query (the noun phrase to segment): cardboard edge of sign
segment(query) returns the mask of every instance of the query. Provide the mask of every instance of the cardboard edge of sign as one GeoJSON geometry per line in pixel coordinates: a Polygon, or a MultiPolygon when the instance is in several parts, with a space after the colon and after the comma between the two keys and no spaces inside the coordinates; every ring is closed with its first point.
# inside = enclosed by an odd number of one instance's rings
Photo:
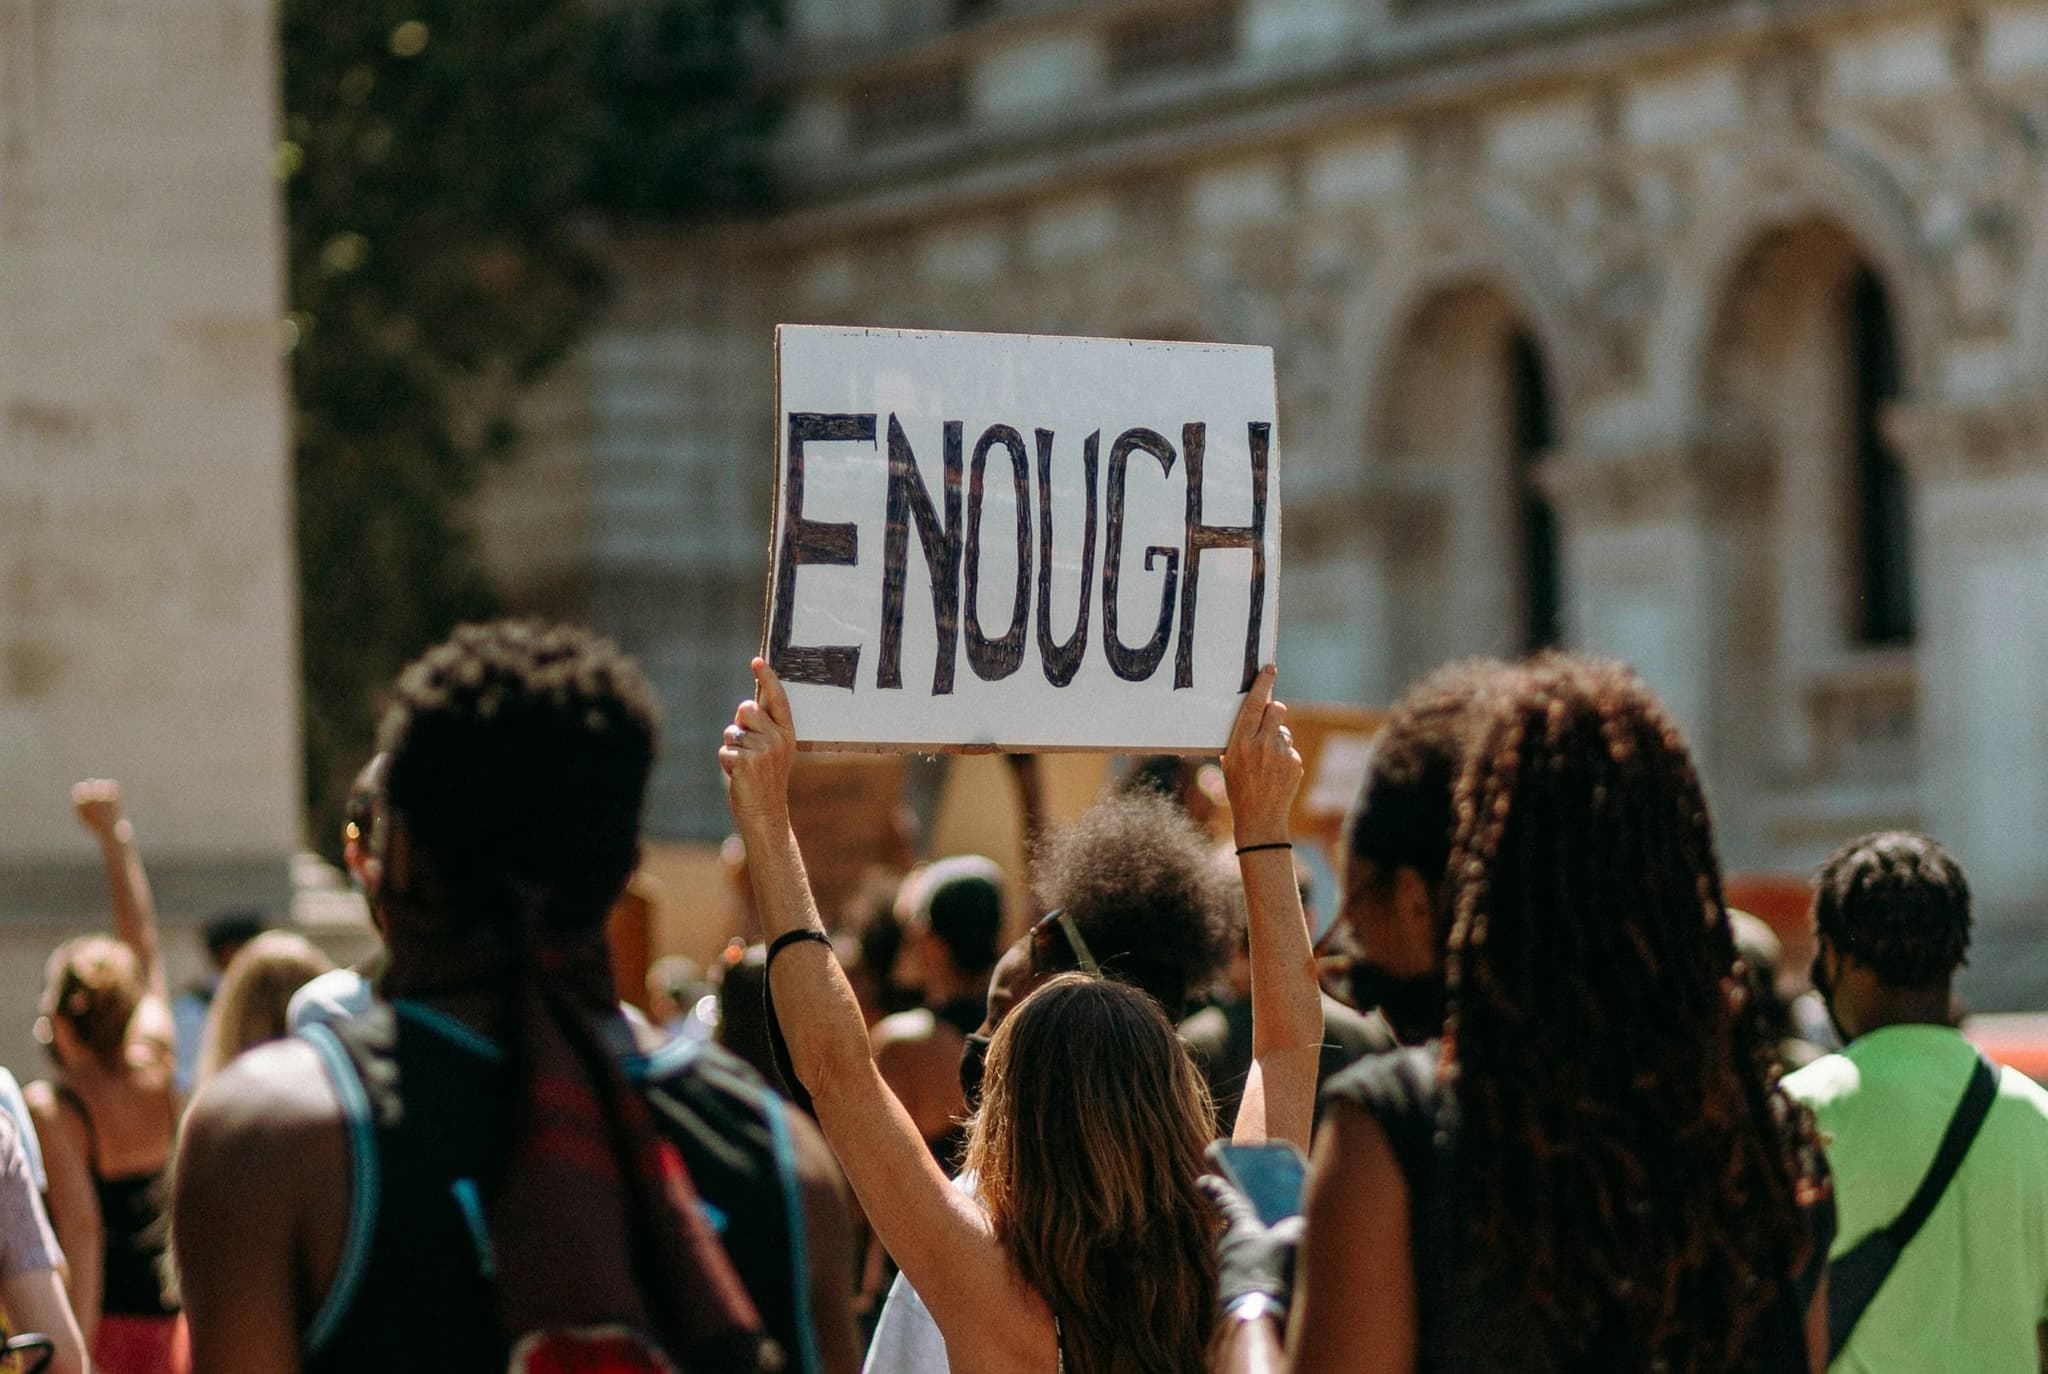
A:
{"type": "Polygon", "coordinates": [[[1037,744],[901,742],[800,740],[796,746],[800,752],[869,754],[972,755],[1017,754],[1177,755],[1189,757],[1218,757],[1225,751],[1227,739],[1212,746],[1186,746],[1037,744]]]}
{"type": "Polygon", "coordinates": [[[777,420],[770,438],[772,483],[770,511],[767,532],[767,551],[760,641],[757,653],[764,661],[768,660],[777,567],[778,521],[783,499],[783,397],[782,370],[783,325],[777,324],[774,337],[775,411],[777,420]]]}
{"type": "MultiPolygon", "coordinates": [[[[1017,753],[1048,754],[1173,754],[1188,757],[1219,757],[1227,744],[1227,737],[1212,747],[1194,746],[1157,747],[1054,744],[958,743],[798,740],[800,753],[843,753],[873,755],[916,754],[984,755],[1017,753]]],[[[766,660],[772,620],[777,564],[777,523],[782,506],[784,476],[784,439],[780,419],[784,412],[782,355],[785,329],[822,329],[851,334],[939,335],[984,333],[980,331],[952,331],[776,324],[774,332],[775,405],[778,423],[770,439],[772,484],[759,656],[766,660]]],[[[1102,343],[1171,342],[1227,350],[1274,352],[1268,345],[1118,339],[1092,336],[1019,336],[1011,337],[1055,337],[1102,343]]],[[[1276,513],[1273,561],[1278,564],[1284,512],[1276,513]]],[[[1273,579],[1277,598],[1277,567],[1273,579]]],[[[1272,632],[1277,639],[1277,615],[1272,632]]]]}
{"type": "Polygon", "coordinates": [[[778,372],[782,335],[785,330],[867,337],[889,336],[908,339],[976,337],[986,338],[1046,340],[1051,342],[1135,346],[1161,344],[1212,351],[1262,352],[1270,356],[1275,352],[1271,344],[1235,343],[1215,340],[1138,338],[1126,336],[1049,334],[996,330],[958,330],[877,326],[828,325],[781,322],[775,326],[778,372]]]}

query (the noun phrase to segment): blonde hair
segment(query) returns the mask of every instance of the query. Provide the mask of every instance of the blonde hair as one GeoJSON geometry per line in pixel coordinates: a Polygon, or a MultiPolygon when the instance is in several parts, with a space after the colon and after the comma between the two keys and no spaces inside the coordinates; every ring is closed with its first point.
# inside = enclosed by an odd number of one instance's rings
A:
{"type": "Polygon", "coordinates": [[[990,1044],[981,1107],[969,1124],[966,1165],[977,1172],[981,1198],[1019,1276],[1040,1294],[1060,1323],[1066,1367],[1076,1374],[1180,1374],[1202,1367],[1214,1315],[1216,1216],[1196,1184],[1216,1121],[1206,1085],[1165,1016],[1149,995],[1111,980],[1068,974],[1048,981],[1006,1016],[990,1044]]]}
{"type": "Polygon", "coordinates": [[[283,1036],[287,1033],[286,1014],[293,993],[313,979],[335,966],[314,944],[295,933],[269,930],[255,937],[236,954],[224,973],[208,1015],[196,1075],[198,1085],[204,1085],[242,1051],[283,1036]]]}
{"type": "Polygon", "coordinates": [[[131,947],[106,935],[87,935],[67,941],[54,950],[47,964],[43,1015],[66,1023],[87,1051],[106,1063],[118,1061],[125,1047],[129,1024],[145,993],[141,964],[131,947]]]}

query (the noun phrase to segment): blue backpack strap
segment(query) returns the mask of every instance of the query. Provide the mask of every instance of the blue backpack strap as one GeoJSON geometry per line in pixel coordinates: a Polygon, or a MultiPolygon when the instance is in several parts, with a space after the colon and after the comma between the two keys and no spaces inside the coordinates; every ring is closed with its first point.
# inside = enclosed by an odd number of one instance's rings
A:
{"type": "Polygon", "coordinates": [[[331,1027],[314,1023],[296,1033],[316,1050],[332,1082],[343,1110],[349,1145],[351,1172],[350,1203],[346,1235],[335,1277],[304,1338],[309,1352],[318,1353],[333,1337],[350,1311],[368,1265],[380,1203],[380,1163],[368,1096],[352,1058],[331,1027]]]}
{"type": "MultiPolygon", "coordinates": [[[[728,1244],[754,1255],[749,1283],[789,1289],[786,1330],[777,1322],[777,1337],[789,1351],[791,1371],[821,1374],[823,1368],[812,1302],[808,1231],[790,1106],[753,1069],[717,1045],[677,1040],[649,1055],[635,1056],[624,1062],[629,1077],[675,1104],[698,1123],[700,1147],[729,1132],[724,1144],[711,1145],[712,1160],[745,1139],[742,1151],[758,1161],[761,1210],[754,1213],[757,1225],[768,1223],[779,1211],[782,1243],[763,1255],[757,1233],[733,1234],[709,1176],[698,1178],[701,1203],[728,1244]]],[[[780,1308],[778,1297],[761,1306],[780,1308]]]]}

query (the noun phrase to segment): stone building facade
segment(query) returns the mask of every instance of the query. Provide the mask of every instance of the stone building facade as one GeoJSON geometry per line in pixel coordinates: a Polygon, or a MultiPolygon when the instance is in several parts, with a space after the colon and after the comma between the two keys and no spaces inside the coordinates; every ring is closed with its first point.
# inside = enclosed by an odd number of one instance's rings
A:
{"type": "Polygon", "coordinates": [[[552,392],[522,496],[493,505],[509,584],[541,603],[587,607],[664,675],[674,734],[657,817],[673,833],[711,834],[721,821],[708,748],[758,639],[772,437],[772,324],[788,321],[1218,339],[1275,347],[1286,454],[1282,682],[1295,698],[1382,702],[1442,660],[1558,642],[1631,659],[1669,701],[1701,754],[1730,868],[1798,871],[1862,828],[1918,823],[1952,843],[1971,873],[1995,957],[1979,958],[1977,993],[1989,1005],[2048,996],[2048,960],[2024,953],[2048,903],[2048,95],[2048,3],[1852,0],[799,0],[778,72],[791,108],[780,151],[789,207],[767,221],[619,242],[620,313],[552,392]],[[534,522],[578,531],[574,550],[535,558],[534,522]]]}
{"type": "Polygon", "coordinates": [[[277,103],[275,18],[268,0],[65,0],[0,0],[0,962],[11,1009],[30,1006],[48,940],[41,933],[105,921],[99,858],[69,811],[69,784],[95,774],[120,778],[152,866],[160,904],[173,919],[238,900],[262,902],[281,917],[300,826],[297,654],[282,316],[281,200],[273,170],[277,103]]]}

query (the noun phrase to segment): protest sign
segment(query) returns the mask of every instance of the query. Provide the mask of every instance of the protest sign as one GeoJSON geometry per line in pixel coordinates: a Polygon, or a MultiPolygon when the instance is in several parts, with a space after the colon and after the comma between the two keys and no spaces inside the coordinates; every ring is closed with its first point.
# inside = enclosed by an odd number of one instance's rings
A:
{"type": "Polygon", "coordinates": [[[1219,751],[1257,666],[1271,658],[1277,635],[1280,549],[1279,458],[1270,349],[1145,341],[784,326],[778,327],[778,451],[764,654],[788,687],[799,736],[814,749],[1219,751]]]}

